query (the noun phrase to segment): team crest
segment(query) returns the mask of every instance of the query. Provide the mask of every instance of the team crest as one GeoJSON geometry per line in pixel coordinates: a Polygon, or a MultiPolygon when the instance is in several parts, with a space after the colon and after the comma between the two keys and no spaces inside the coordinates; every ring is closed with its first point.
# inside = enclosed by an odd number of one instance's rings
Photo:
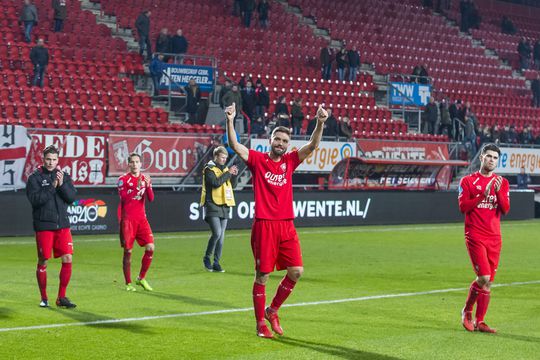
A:
{"type": "Polygon", "coordinates": [[[287,167],[286,163],[284,163],[280,165],[280,169],[284,172],[286,172],[287,168],[287,167]]]}
{"type": "Polygon", "coordinates": [[[479,185],[476,186],[477,190],[482,190],[482,187],[479,185]]]}

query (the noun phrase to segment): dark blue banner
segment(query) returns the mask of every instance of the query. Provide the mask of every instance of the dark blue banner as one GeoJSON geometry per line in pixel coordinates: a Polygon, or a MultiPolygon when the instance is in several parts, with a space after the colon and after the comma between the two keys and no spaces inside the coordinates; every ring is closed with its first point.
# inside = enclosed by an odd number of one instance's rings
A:
{"type": "Polygon", "coordinates": [[[160,83],[160,90],[168,90],[170,81],[169,78],[173,81],[171,85],[172,91],[179,91],[179,87],[185,87],[191,79],[194,79],[200,88],[201,92],[212,92],[214,88],[214,70],[212,67],[175,64],[164,64],[163,71],[169,76],[162,76],[160,83]]]}

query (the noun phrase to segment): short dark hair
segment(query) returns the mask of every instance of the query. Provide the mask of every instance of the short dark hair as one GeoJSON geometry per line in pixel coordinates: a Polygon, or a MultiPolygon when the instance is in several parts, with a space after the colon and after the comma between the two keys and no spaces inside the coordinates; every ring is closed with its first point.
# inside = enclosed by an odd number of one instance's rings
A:
{"type": "Polygon", "coordinates": [[[128,157],[128,163],[131,162],[132,157],[136,156],[137,157],[141,160],[142,160],[140,155],[134,152],[132,153],[130,153],[128,157]]]}
{"type": "Polygon", "coordinates": [[[271,136],[272,137],[274,137],[275,133],[279,132],[286,133],[289,137],[291,136],[291,132],[289,128],[282,126],[278,126],[272,131],[271,136]]]}
{"type": "Polygon", "coordinates": [[[54,145],[50,145],[50,146],[45,147],[43,151],[43,157],[44,157],[49,154],[55,154],[59,155],[59,151],[58,150],[54,145]]]}
{"type": "Polygon", "coordinates": [[[501,152],[498,146],[492,143],[488,143],[490,144],[487,144],[482,147],[481,154],[486,154],[488,150],[489,151],[492,151],[497,152],[500,157],[501,152]]]}

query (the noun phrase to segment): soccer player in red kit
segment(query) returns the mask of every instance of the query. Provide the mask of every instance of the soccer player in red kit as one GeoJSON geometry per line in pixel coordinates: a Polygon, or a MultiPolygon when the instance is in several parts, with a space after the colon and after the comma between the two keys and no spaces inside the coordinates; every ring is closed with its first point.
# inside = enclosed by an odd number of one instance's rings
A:
{"type": "Polygon", "coordinates": [[[458,198],[460,211],[465,214],[465,239],[468,252],[477,277],[471,284],[465,306],[462,311],[462,324],[467,331],[477,331],[491,333],[496,333],[495,329],[491,328],[483,321],[487,311],[490,299],[490,288],[495,276],[498,266],[502,241],[500,227],[500,220],[501,214],[507,214],[510,208],[509,193],[509,184],[506,178],[494,174],[500,154],[499,148],[493,144],[487,144],[482,148],[480,158],[481,163],[480,170],[461,179],[458,198]],[[472,313],[475,303],[476,307],[475,321],[473,322],[472,313]]]}
{"type": "Polygon", "coordinates": [[[145,197],[151,202],[154,200],[154,193],[151,184],[150,178],[141,173],[141,158],[137,153],[131,153],[128,158],[128,164],[130,172],[120,177],[118,181],[118,190],[120,197],[119,211],[120,231],[120,237],[121,245],[124,249],[123,260],[123,270],[127,291],[136,291],[131,281],[131,254],[135,239],[140,246],[145,248],[140,271],[136,284],[142,286],[144,290],[151,291],[153,290],[145,278],[147,272],[151,264],[154,251],[154,241],[152,232],[146,216],[145,207],[145,197]]]}
{"type": "Polygon", "coordinates": [[[280,335],[284,334],[277,314],[280,307],[292,291],[303,272],[302,256],[298,237],[293,223],[294,215],[293,208],[292,175],[294,171],[319,145],[322,135],[324,124],[329,114],[320,106],[317,112],[317,123],[309,142],[299,149],[286,153],[290,143],[290,129],[283,127],[278,127],[273,130],[270,141],[271,150],[267,153],[250,150],[237,141],[236,132],[233,124],[236,114],[235,103],[225,109],[227,120],[227,134],[230,146],[247,165],[252,173],[255,202],[255,220],[252,227],[251,244],[254,257],[256,273],[252,291],[257,328],[257,335],[266,338],[274,337],[265,323],[265,317],[270,323],[273,331],[280,335]],[[265,286],[270,274],[275,269],[287,271],[279,286],[270,306],[266,308],[266,295],[265,286]]]}

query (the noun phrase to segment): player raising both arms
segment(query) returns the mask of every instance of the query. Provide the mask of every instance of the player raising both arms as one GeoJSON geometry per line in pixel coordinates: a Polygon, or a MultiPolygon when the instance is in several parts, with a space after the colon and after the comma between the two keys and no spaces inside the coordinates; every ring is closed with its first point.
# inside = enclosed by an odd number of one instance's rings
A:
{"type": "Polygon", "coordinates": [[[137,153],[131,153],[128,158],[128,164],[130,172],[120,177],[118,181],[118,190],[120,197],[119,211],[120,231],[120,239],[121,245],[124,249],[123,260],[123,271],[127,291],[136,291],[131,281],[131,254],[135,239],[139,245],[145,247],[145,252],[143,256],[140,272],[135,284],[142,286],[145,290],[149,291],[153,290],[146,280],[145,277],[152,261],[154,250],[154,241],[152,232],[146,216],[145,207],[145,197],[151,202],[155,199],[151,183],[150,178],[141,173],[141,158],[137,153]]]}
{"type": "Polygon", "coordinates": [[[328,117],[327,112],[320,106],[317,112],[317,123],[309,142],[299,149],[286,153],[290,143],[290,129],[281,126],[274,129],[271,135],[270,144],[271,150],[267,153],[250,150],[237,141],[236,132],[233,124],[236,113],[235,103],[225,109],[227,120],[227,134],[230,146],[247,165],[251,171],[255,201],[255,219],[252,227],[251,244],[254,257],[256,274],[253,286],[253,297],[258,337],[273,338],[265,322],[265,317],[270,323],[273,331],[282,336],[283,332],[279,322],[278,310],[292,291],[303,272],[302,258],[299,240],[293,223],[294,215],[293,208],[292,175],[294,171],[319,145],[323,131],[324,123],[328,117]],[[282,280],[270,306],[266,308],[266,295],[265,286],[270,274],[275,269],[288,271],[282,280]]]}
{"type": "Polygon", "coordinates": [[[474,270],[477,276],[471,285],[464,309],[462,311],[462,324],[466,330],[495,333],[495,329],[490,328],[484,321],[490,299],[490,288],[495,276],[498,266],[502,241],[500,227],[500,220],[501,214],[507,214],[510,208],[509,193],[509,184],[507,180],[493,173],[500,155],[500,149],[495,144],[487,144],[482,148],[480,158],[481,163],[480,170],[461,179],[458,198],[460,211],[465,214],[465,241],[474,270]],[[476,318],[473,323],[472,310],[476,303],[476,318]]]}

